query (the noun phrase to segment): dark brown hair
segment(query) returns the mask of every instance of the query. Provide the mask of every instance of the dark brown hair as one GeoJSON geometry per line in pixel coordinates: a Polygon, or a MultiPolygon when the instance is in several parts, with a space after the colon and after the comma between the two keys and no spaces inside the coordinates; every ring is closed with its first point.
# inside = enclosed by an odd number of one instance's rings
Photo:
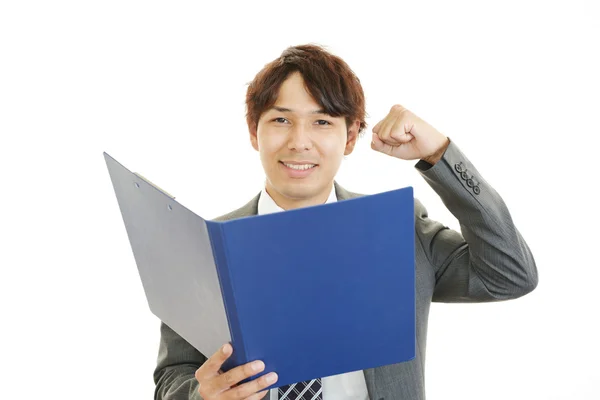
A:
{"type": "Polygon", "coordinates": [[[249,129],[256,129],[260,116],[276,102],[280,86],[292,72],[299,72],[303,77],[307,90],[319,105],[324,109],[326,113],[334,117],[345,116],[347,128],[356,120],[360,121],[359,134],[368,126],[365,121],[366,115],[364,93],[359,79],[349,67],[341,58],[330,53],[320,46],[308,44],[290,47],[283,51],[280,57],[267,64],[255,77],[253,81],[249,83],[246,96],[246,118],[249,129]]]}

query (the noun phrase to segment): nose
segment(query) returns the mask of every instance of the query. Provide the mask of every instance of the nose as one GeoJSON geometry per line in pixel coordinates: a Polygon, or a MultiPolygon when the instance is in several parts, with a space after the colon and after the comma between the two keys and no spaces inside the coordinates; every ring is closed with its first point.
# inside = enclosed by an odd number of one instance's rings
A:
{"type": "Polygon", "coordinates": [[[296,124],[291,127],[289,132],[288,147],[289,150],[302,151],[311,150],[313,146],[311,136],[309,130],[304,127],[303,124],[296,124]]]}

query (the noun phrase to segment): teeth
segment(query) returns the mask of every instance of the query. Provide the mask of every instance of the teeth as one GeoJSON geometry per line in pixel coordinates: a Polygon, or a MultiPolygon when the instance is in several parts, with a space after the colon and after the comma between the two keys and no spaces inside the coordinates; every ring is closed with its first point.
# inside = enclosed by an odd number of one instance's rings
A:
{"type": "Polygon", "coordinates": [[[314,167],[316,165],[314,164],[306,164],[302,165],[290,164],[284,163],[285,166],[292,169],[299,170],[306,170],[314,167]]]}

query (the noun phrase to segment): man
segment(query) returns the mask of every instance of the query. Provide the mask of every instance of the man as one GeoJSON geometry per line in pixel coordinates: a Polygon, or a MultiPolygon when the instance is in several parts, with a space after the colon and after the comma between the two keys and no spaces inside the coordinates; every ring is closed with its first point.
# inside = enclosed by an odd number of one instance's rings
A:
{"type": "MultiPolygon", "coordinates": [[[[264,389],[277,381],[277,376],[274,372],[242,384],[238,383],[265,370],[264,362],[257,360],[224,373],[219,369],[234,350],[229,343],[213,355],[203,355],[163,323],[158,361],[154,376],[156,385],[155,399],[166,400],[203,399],[326,399],[415,400],[424,399],[424,358],[428,317],[430,302],[481,302],[514,299],[531,292],[537,286],[537,270],[530,250],[513,223],[506,205],[454,143],[427,123],[400,105],[394,105],[387,116],[373,128],[372,149],[403,160],[419,160],[415,167],[461,224],[461,234],[428,218],[426,209],[415,199],[415,222],[417,351],[415,359],[407,362],[304,382],[268,391],[264,389]]],[[[264,67],[249,86],[246,99],[248,124],[251,144],[258,151],[266,176],[266,184],[261,193],[242,208],[219,218],[224,220],[315,205],[360,196],[344,189],[334,179],[344,156],[352,153],[360,133],[366,128],[364,95],[359,81],[344,61],[318,47],[306,45],[288,48],[280,57],[264,67]]]]}

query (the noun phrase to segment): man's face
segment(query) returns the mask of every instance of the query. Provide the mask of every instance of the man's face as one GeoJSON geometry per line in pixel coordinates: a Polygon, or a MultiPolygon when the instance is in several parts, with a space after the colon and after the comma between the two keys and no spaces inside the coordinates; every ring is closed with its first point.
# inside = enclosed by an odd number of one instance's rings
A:
{"type": "Polygon", "coordinates": [[[344,117],[332,117],[326,114],[305,89],[302,75],[296,72],[292,74],[282,83],[275,105],[263,113],[258,122],[257,130],[250,132],[252,145],[260,154],[261,161],[267,178],[266,190],[279,206],[285,209],[295,208],[324,203],[327,199],[332,188],[333,181],[344,155],[352,153],[358,135],[359,121],[356,121],[348,128],[344,117]]]}

